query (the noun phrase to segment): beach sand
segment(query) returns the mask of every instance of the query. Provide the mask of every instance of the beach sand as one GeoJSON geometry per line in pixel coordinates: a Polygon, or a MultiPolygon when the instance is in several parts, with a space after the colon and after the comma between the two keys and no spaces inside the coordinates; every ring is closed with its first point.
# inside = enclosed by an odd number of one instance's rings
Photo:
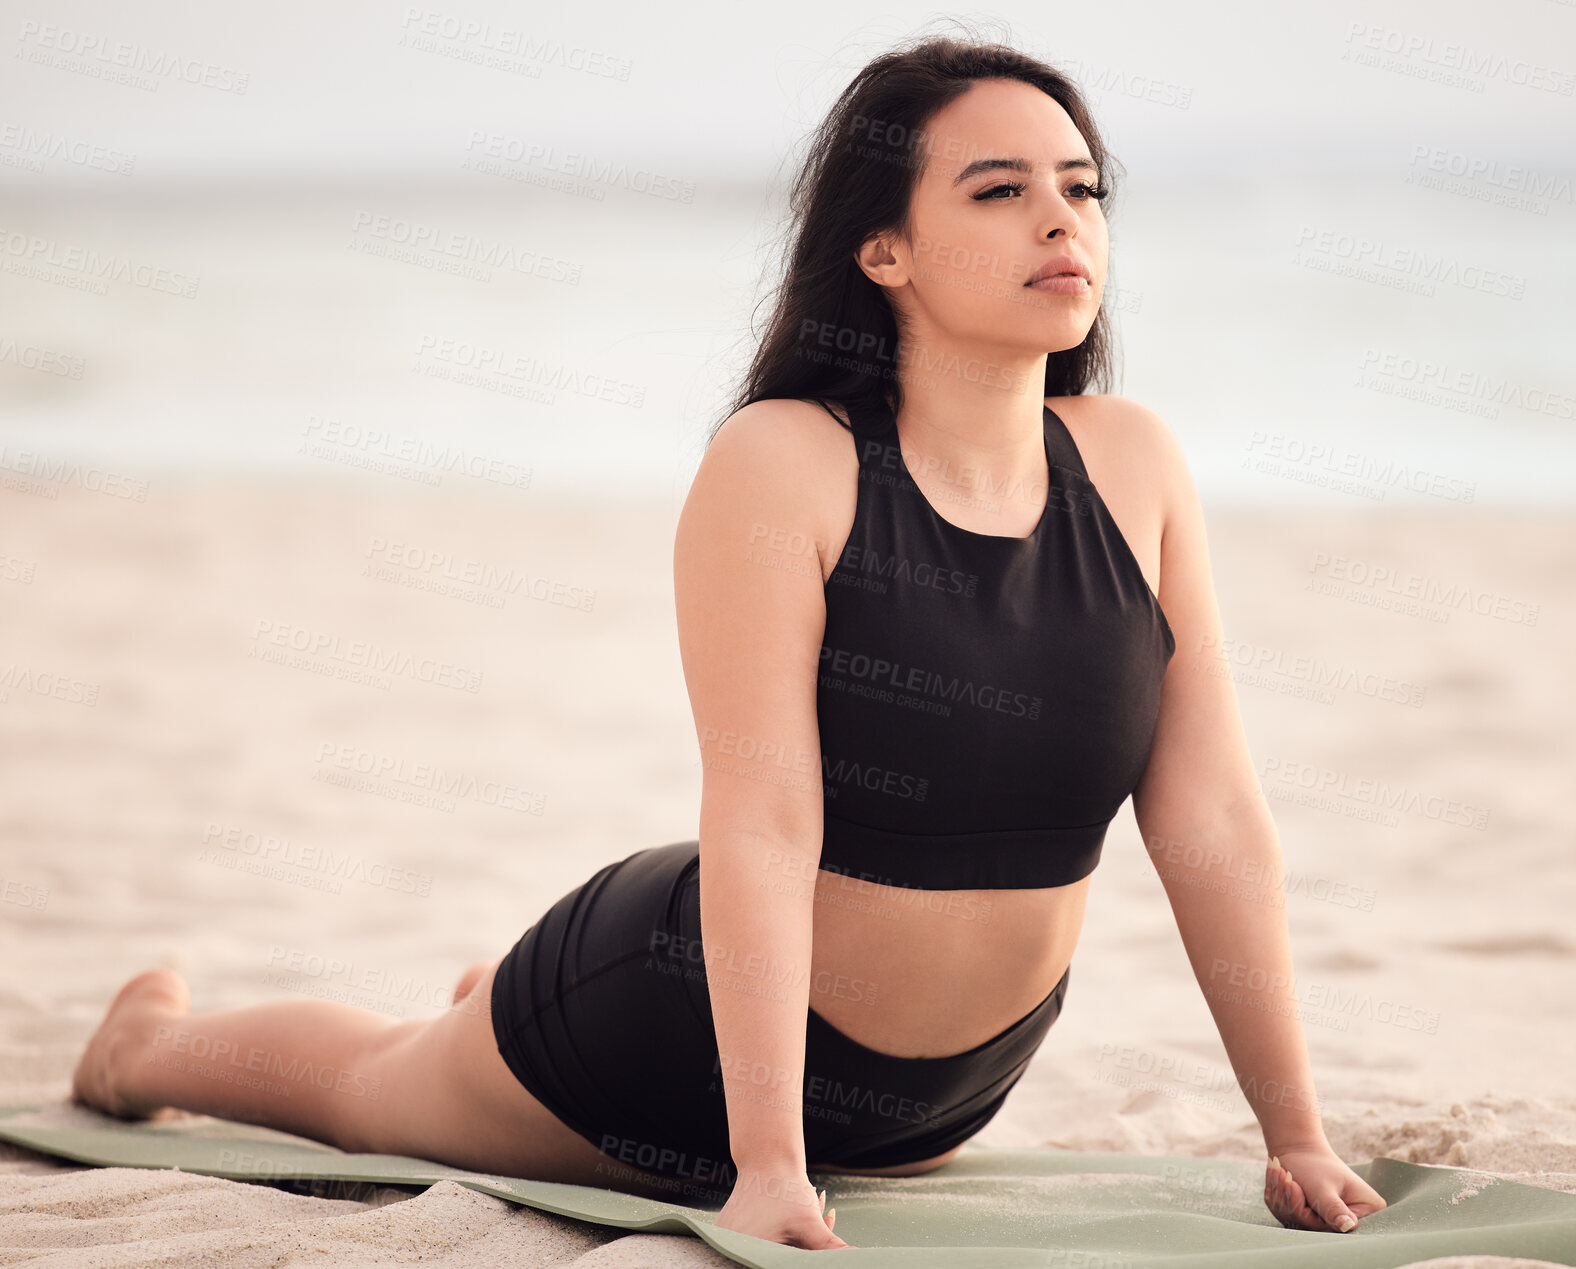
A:
{"type": "MultiPolygon", "coordinates": [[[[198,1011],[310,995],[349,1000],[397,1018],[436,1017],[465,966],[501,955],[548,904],[606,862],[696,833],[701,773],[674,632],[670,560],[676,501],[589,500],[450,479],[436,488],[351,471],[304,480],[154,479],[144,500],[57,483],[0,491],[0,672],[14,666],[0,705],[0,884],[0,1105],[64,1100],[77,1057],[120,983],[159,964],[185,975],[198,1011]],[[526,570],[541,586],[512,593],[438,589],[445,565],[380,576],[377,569],[414,553],[526,570]],[[427,804],[421,763],[510,790],[427,804]],[[368,683],[344,677],[360,640],[403,654],[410,668],[368,683]],[[306,666],[269,659],[286,627],[333,649],[306,666]],[[355,787],[358,769],[382,764],[396,774],[377,788],[355,787]]],[[[1576,1192],[1576,1097],[1566,1083],[1576,1042],[1576,882],[1566,797],[1573,768],[1570,605],[1576,538],[1570,518],[1486,512],[1356,515],[1209,513],[1212,559],[1250,745],[1275,811],[1290,876],[1287,910],[1328,1137],[1349,1163],[1389,1154],[1576,1192]],[[1397,603],[1410,584],[1373,582],[1376,568],[1433,588],[1432,614],[1397,603]],[[1335,687],[1310,687],[1301,657],[1353,672],[1335,687]]],[[[172,1264],[705,1265],[730,1263],[692,1238],[626,1234],[522,1209],[451,1183],[328,1199],[188,1173],[71,1167],[0,1145],[0,1261],[12,1263],[172,1264]]],[[[1093,887],[1064,1014],[980,1144],[1262,1159],[1262,1139],[1231,1072],[1128,807],[1114,823],[1093,887]]],[[[1430,1266],[1530,1263],[1471,1256],[1430,1266]]]]}

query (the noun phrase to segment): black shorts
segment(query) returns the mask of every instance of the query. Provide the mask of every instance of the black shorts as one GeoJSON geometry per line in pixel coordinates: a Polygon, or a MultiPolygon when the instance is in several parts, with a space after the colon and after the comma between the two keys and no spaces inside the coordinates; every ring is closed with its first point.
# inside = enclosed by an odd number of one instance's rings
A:
{"type": "MultiPolygon", "coordinates": [[[[700,924],[698,840],[645,849],[604,867],[549,908],[498,964],[491,995],[492,1022],[500,1054],[524,1086],[563,1122],[609,1157],[609,1188],[618,1188],[616,1163],[675,1180],[687,1195],[726,1200],[733,1178],[725,1096],[706,979],[700,924]]],[[[803,1112],[806,1158],[809,1166],[885,1167],[936,1157],[973,1136],[993,1118],[1060,1013],[1069,978],[1066,973],[1041,1004],[999,1034],[965,1053],[935,1058],[901,1058],[866,1048],[841,1032],[812,1008],[807,1012],[803,1112]]]]}

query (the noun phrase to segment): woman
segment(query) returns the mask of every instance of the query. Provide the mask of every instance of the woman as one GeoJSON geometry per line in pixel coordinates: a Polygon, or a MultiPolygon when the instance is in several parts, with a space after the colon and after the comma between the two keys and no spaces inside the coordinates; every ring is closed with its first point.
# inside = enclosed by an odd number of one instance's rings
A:
{"type": "Polygon", "coordinates": [[[1080,95],[1063,75],[1006,47],[938,39],[896,50],[863,69],[823,124],[793,193],[797,228],[777,309],[735,410],[714,433],[677,526],[675,572],[681,651],[705,767],[698,839],[634,852],[558,900],[500,961],[471,966],[444,1017],[406,1024],[330,1002],[280,1002],[193,1016],[181,978],[155,969],[123,987],[75,1073],[74,1097],[126,1117],[174,1107],[267,1124],[353,1150],[410,1154],[478,1170],[631,1190],[682,1201],[725,1196],[719,1225],[805,1248],[841,1248],[810,1171],[897,1176],[938,1168],[994,1116],[1062,1008],[1089,884],[1109,821],[1130,794],[1146,843],[1185,863],[1161,872],[1185,945],[1269,1150],[1265,1202],[1289,1227],[1343,1230],[1386,1203],[1335,1155],[1324,1136],[1292,995],[1289,941],[1281,908],[1200,884],[1223,858],[1241,875],[1279,875],[1279,844],[1244,738],[1229,677],[1210,674],[1201,653],[1220,633],[1200,509],[1178,444],[1158,416],[1125,398],[1085,394],[1109,369],[1103,295],[1112,164],[1080,95]],[[215,1078],[226,1063],[258,1078],[215,1078]]]}

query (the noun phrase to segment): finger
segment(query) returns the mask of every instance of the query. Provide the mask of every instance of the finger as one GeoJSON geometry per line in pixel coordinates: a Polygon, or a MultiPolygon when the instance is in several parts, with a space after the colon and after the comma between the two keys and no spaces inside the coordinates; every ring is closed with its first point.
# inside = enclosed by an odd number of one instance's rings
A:
{"type": "Polygon", "coordinates": [[[1290,1197],[1283,1189],[1276,1186],[1265,1199],[1266,1205],[1276,1220],[1286,1228],[1302,1228],[1301,1223],[1296,1219],[1295,1210],[1290,1197]]]}
{"type": "Polygon", "coordinates": [[[1343,1191],[1341,1196],[1346,1209],[1359,1221],[1387,1207],[1387,1202],[1380,1196],[1376,1196],[1376,1201],[1370,1202],[1364,1197],[1351,1195],[1350,1191],[1343,1191]]]}
{"type": "Polygon", "coordinates": [[[1293,1228],[1312,1229],[1318,1228],[1320,1219],[1307,1202],[1307,1198],[1300,1185],[1287,1169],[1282,1168],[1284,1179],[1281,1195],[1285,1213],[1284,1223],[1293,1228]]]}
{"type": "Polygon", "coordinates": [[[1358,1215],[1349,1209],[1337,1194],[1322,1193],[1316,1196],[1311,1196],[1302,1191],[1300,1186],[1296,1186],[1291,1213],[1297,1227],[1311,1230],[1347,1233],[1356,1228],[1358,1223],[1358,1215]]]}
{"type": "Polygon", "coordinates": [[[1309,1204],[1315,1215],[1331,1229],[1344,1233],[1349,1232],[1357,1226],[1358,1219],[1337,1193],[1319,1194],[1316,1199],[1311,1199],[1309,1204]]]}
{"type": "Polygon", "coordinates": [[[1263,1198],[1264,1203],[1277,1220],[1284,1223],[1286,1216],[1286,1204],[1283,1179],[1277,1167],[1272,1164],[1267,1167],[1263,1198]]]}
{"type": "Polygon", "coordinates": [[[1271,1193],[1283,1206],[1292,1207],[1292,1178],[1290,1172],[1277,1158],[1273,1158],[1267,1168],[1268,1185],[1271,1193]]]}
{"type": "Polygon", "coordinates": [[[1348,1233],[1356,1228],[1359,1220],[1359,1213],[1353,1210],[1344,1200],[1339,1191],[1321,1197],[1315,1209],[1329,1227],[1337,1232],[1348,1233]]]}
{"type": "Polygon", "coordinates": [[[1365,1182],[1358,1178],[1356,1184],[1349,1183],[1343,1188],[1342,1197],[1351,1211],[1360,1218],[1388,1207],[1387,1200],[1365,1182]]]}
{"type": "Polygon", "coordinates": [[[1325,1228],[1317,1215],[1307,1204],[1300,1186],[1290,1172],[1277,1158],[1272,1158],[1267,1168],[1265,1202],[1272,1215],[1286,1228],[1308,1230],[1325,1228]]]}

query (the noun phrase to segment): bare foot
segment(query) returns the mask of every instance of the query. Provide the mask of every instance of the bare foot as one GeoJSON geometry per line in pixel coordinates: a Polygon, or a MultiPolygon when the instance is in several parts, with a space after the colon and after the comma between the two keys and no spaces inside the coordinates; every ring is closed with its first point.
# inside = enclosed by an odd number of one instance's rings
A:
{"type": "Polygon", "coordinates": [[[159,1020],[190,1013],[190,992],[183,978],[173,971],[161,968],[143,972],[126,981],[115,997],[74,1071],[71,1100],[124,1119],[167,1118],[180,1112],[143,1101],[130,1092],[128,1077],[159,1020]]]}

